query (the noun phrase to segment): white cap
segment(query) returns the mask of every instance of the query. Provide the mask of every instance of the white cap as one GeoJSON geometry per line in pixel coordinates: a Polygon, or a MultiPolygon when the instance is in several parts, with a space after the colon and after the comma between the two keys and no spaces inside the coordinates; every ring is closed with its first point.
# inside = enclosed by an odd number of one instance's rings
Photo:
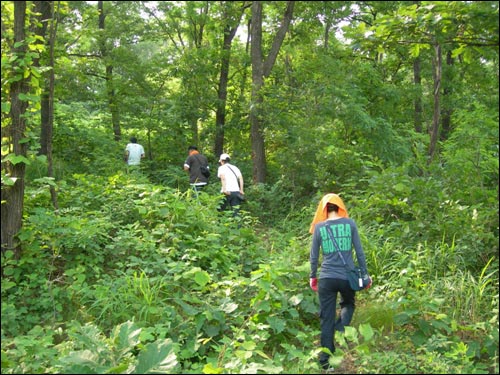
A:
{"type": "Polygon", "coordinates": [[[227,161],[225,160],[230,159],[230,155],[226,153],[224,153],[220,155],[219,162],[222,161],[227,161]]]}

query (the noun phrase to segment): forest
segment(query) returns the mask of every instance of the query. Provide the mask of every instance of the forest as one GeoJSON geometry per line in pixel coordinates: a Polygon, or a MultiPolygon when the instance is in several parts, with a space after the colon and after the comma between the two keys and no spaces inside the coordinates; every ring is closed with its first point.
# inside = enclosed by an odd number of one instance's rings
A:
{"type": "Polygon", "coordinates": [[[342,198],[359,231],[373,286],[357,293],[353,323],[335,337],[336,349],[329,360],[336,374],[499,374],[499,1],[2,1],[1,314],[1,374],[149,374],[322,374],[317,358],[321,352],[318,294],[309,287],[311,235],[308,231],[322,196],[333,192],[342,198]],[[238,216],[218,209],[223,197],[217,172],[220,154],[227,153],[243,174],[246,196],[238,216]],[[208,158],[211,175],[207,187],[195,192],[183,167],[191,144],[208,158]],[[125,147],[135,136],[146,154],[134,171],[124,161],[125,147]]]}

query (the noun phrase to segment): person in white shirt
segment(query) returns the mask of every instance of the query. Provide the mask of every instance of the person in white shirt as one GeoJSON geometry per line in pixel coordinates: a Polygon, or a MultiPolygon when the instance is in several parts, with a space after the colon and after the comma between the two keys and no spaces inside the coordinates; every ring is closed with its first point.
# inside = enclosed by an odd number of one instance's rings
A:
{"type": "Polygon", "coordinates": [[[225,153],[220,155],[219,163],[221,164],[218,169],[217,177],[221,179],[221,192],[226,196],[220,209],[221,211],[230,208],[234,210],[234,217],[238,214],[240,204],[244,199],[244,182],[242,174],[237,166],[230,164],[230,156],[225,153]]]}
{"type": "Polygon", "coordinates": [[[129,166],[136,166],[140,165],[141,161],[145,156],[145,152],[143,146],[137,143],[137,137],[130,137],[130,143],[127,144],[125,150],[125,160],[129,166]]]}

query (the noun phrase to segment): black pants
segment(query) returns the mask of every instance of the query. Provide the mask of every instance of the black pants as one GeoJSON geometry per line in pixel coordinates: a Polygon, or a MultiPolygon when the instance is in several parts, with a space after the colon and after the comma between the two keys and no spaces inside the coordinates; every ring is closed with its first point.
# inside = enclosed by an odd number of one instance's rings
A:
{"type": "Polygon", "coordinates": [[[193,189],[195,192],[199,192],[203,190],[207,185],[208,184],[200,185],[190,184],[193,189]]]}
{"type": "Polygon", "coordinates": [[[219,211],[232,210],[233,210],[233,216],[237,216],[239,213],[240,206],[242,201],[241,200],[238,196],[238,192],[230,192],[230,195],[225,195],[223,196],[223,200],[220,207],[219,206],[219,211]]]}
{"type": "MultiPolygon", "coordinates": [[[[351,289],[347,280],[326,278],[320,278],[318,284],[318,293],[320,305],[321,341],[321,346],[329,349],[333,354],[335,351],[334,339],[335,331],[344,332],[344,327],[350,325],[355,309],[355,292],[351,289]],[[340,317],[336,321],[336,307],[338,293],[340,296],[340,304],[341,308],[340,317]]],[[[320,363],[325,369],[328,365],[329,354],[321,352],[320,357],[320,363]]]]}

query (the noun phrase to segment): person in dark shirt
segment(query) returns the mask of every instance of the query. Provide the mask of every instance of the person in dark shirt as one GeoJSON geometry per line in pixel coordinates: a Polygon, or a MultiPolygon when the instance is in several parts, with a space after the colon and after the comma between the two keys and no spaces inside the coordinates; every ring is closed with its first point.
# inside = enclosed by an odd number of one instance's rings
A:
{"type": "Polygon", "coordinates": [[[205,155],[201,154],[196,146],[188,146],[188,156],[184,163],[183,168],[184,170],[189,172],[189,180],[190,184],[194,189],[197,192],[203,189],[208,183],[208,178],[202,174],[201,169],[201,165],[205,166],[209,168],[208,164],[208,160],[205,155]]]}

